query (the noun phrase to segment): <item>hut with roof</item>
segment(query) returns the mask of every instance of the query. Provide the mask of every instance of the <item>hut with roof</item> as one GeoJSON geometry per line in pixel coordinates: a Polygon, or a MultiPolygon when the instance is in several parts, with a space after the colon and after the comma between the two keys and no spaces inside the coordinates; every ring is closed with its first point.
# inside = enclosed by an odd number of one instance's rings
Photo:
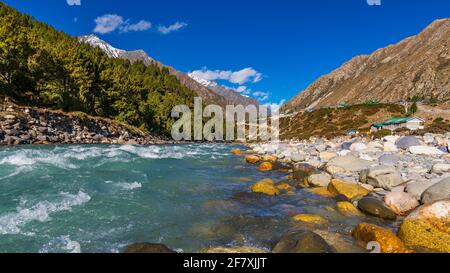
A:
{"type": "Polygon", "coordinates": [[[394,118],[378,123],[373,124],[371,127],[371,131],[374,132],[385,129],[393,131],[399,129],[405,128],[411,130],[415,130],[424,129],[424,125],[425,121],[423,119],[416,117],[407,117],[403,118],[394,118]]]}

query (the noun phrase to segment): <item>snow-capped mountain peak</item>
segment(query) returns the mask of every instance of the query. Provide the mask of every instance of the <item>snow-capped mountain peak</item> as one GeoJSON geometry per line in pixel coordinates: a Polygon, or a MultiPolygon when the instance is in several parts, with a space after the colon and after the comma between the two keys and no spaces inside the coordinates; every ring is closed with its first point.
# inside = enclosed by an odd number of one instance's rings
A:
{"type": "Polygon", "coordinates": [[[197,76],[193,73],[188,73],[188,76],[197,82],[201,84],[206,87],[216,87],[218,85],[217,83],[213,81],[209,81],[201,78],[197,76]]]}
{"type": "Polygon", "coordinates": [[[92,35],[88,35],[79,37],[79,41],[90,45],[96,47],[98,47],[103,51],[111,58],[118,58],[126,51],[119,49],[115,48],[106,42],[100,39],[98,36],[91,34],[92,35]]]}

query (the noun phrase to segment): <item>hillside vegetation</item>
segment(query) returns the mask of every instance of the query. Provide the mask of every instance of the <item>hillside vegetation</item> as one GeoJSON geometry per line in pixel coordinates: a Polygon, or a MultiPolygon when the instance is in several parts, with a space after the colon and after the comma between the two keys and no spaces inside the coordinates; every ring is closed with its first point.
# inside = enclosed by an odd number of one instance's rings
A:
{"type": "Polygon", "coordinates": [[[394,117],[401,117],[405,115],[403,107],[393,104],[376,104],[372,105],[355,105],[340,109],[327,108],[323,108],[310,112],[302,112],[287,118],[281,118],[280,123],[281,139],[286,140],[297,139],[301,140],[308,139],[313,136],[318,136],[327,138],[331,138],[339,136],[346,135],[348,130],[357,130],[363,133],[368,133],[372,124],[384,120],[394,117]]]}
{"type": "Polygon", "coordinates": [[[161,69],[154,65],[145,65],[141,62],[134,62],[118,59],[111,59],[99,49],[78,42],[77,38],[72,37],[15,10],[0,2],[0,95],[9,97],[19,104],[59,109],[66,111],[80,111],[91,115],[111,118],[135,126],[152,133],[165,134],[169,133],[173,120],[169,117],[173,106],[180,104],[193,105],[194,92],[181,84],[166,68],[161,69]]]}

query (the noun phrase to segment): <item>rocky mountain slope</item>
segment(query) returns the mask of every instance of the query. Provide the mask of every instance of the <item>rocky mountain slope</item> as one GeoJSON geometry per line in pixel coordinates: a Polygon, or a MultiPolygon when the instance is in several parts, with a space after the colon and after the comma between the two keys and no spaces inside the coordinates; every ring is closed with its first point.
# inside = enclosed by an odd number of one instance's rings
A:
{"type": "Polygon", "coordinates": [[[339,68],[329,74],[322,76],[284,106],[282,110],[298,110],[310,107],[333,106],[342,103],[358,103],[370,100],[379,100],[383,102],[399,102],[415,96],[422,98],[434,98],[444,102],[450,99],[450,18],[435,21],[416,36],[410,37],[396,44],[380,49],[369,55],[357,56],[339,68]]]}
{"type": "Polygon", "coordinates": [[[213,92],[225,98],[228,105],[245,105],[243,106],[252,105],[259,105],[259,103],[256,99],[242,95],[234,90],[230,88],[220,85],[215,82],[210,81],[203,79],[197,77],[191,73],[187,75],[196,81],[206,87],[213,92]]]}
{"type": "Polygon", "coordinates": [[[101,49],[111,58],[120,58],[129,60],[134,62],[137,61],[142,61],[144,64],[149,65],[154,64],[161,68],[167,68],[170,74],[176,76],[179,81],[184,85],[197,93],[201,97],[204,99],[207,104],[216,104],[222,106],[233,104],[241,104],[245,105],[252,104],[259,104],[256,100],[245,97],[231,89],[217,85],[213,85],[199,81],[182,72],[179,71],[156,60],[151,57],[143,50],[127,51],[115,48],[95,35],[79,36],[80,41],[101,49]]]}

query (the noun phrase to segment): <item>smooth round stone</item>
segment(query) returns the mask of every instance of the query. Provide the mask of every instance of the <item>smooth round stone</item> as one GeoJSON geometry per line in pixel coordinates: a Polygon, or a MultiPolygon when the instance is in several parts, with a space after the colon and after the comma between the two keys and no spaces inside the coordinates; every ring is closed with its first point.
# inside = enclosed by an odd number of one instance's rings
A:
{"type": "Polygon", "coordinates": [[[385,196],[384,200],[387,205],[398,214],[400,215],[404,215],[413,210],[420,205],[418,201],[412,196],[407,193],[403,192],[391,192],[385,196]]]}
{"type": "Polygon", "coordinates": [[[299,231],[301,232],[292,233],[285,236],[278,242],[272,250],[273,253],[336,253],[335,249],[326,242],[322,237],[315,233],[310,231],[299,231]]]}
{"type": "Polygon", "coordinates": [[[429,204],[438,201],[446,199],[450,199],[450,178],[447,178],[433,185],[425,191],[422,195],[422,196],[421,200],[423,204],[429,204]]]}
{"type": "Polygon", "coordinates": [[[401,157],[397,155],[391,154],[387,154],[383,155],[378,159],[381,165],[392,166],[396,165],[401,159],[401,157]]]}
{"type": "Polygon", "coordinates": [[[396,145],[398,148],[406,150],[413,146],[420,146],[421,144],[419,140],[416,137],[412,136],[407,136],[400,138],[396,143],[396,145]]]}
{"type": "Polygon", "coordinates": [[[358,201],[358,208],[364,212],[370,215],[381,218],[387,220],[395,220],[397,217],[396,213],[390,208],[381,200],[377,198],[373,197],[365,197],[358,201]]]}
{"type": "Polygon", "coordinates": [[[166,246],[162,244],[144,243],[136,243],[138,244],[133,244],[129,246],[125,249],[124,253],[130,253],[139,254],[137,253],[146,254],[167,253],[177,253],[166,246]]]}

